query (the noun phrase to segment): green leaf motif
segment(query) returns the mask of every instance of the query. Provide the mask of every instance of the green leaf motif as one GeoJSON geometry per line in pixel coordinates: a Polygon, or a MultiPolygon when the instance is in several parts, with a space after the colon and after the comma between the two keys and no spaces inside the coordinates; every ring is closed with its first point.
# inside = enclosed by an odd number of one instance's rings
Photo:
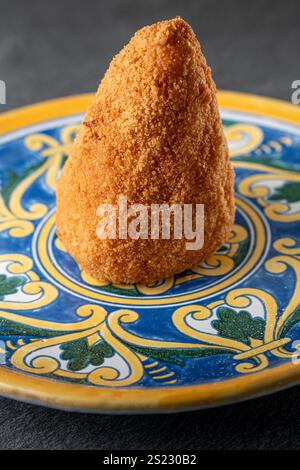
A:
{"type": "Polygon", "coordinates": [[[22,180],[29,176],[41,167],[44,163],[44,161],[42,161],[30,167],[26,170],[20,175],[15,172],[12,170],[9,171],[7,181],[5,185],[3,187],[1,191],[3,199],[7,207],[8,207],[9,201],[11,195],[14,190],[22,180]]]}
{"type": "Polygon", "coordinates": [[[250,244],[250,240],[248,239],[245,240],[241,242],[237,251],[233,258],[234,264],[235,266],[239,266],[244,260],[248,253],[250,244]]]}
{"type": "Polygon", "coordinates": [[[229,127],[236,125],[236,121],[231,120],[227,119],[222,119],[222,124],[224,128],[229,127]]]}
{"type": "Polygon", "coordinates": [[[218,249],[217,252],[217,253],[222,254],[226,254],[227,252],[227,247],[224,245],[218,249]]]}
{"type": "Polygon", "coordinates": [[[15,276],[7,277],[6,275],[2,274],[0,276],[0,301],[2,301],[5,297],[6,296],[11,295],[17,293],[19,287],[20,287],[25,284],[25,280],[24,278],[19,276],[15,276]]]}
{"type": "Polygon", "coordinates": [[[283,185],[275,189],[275,192],[269,198],[270,201],[285,200],[290,203],[300,201],[300,183],[298,182],[288,182],[283,185]]]}
{"type": "Polygon", "coordinates": [[[61,168],[63,168],[68,158],[68,155],[63,155],[61,161],[61,168]]]}
{"type": "Polygon", "coordinates": [[[69,333],[69,331],[59,331],[49,330],[37,327],[25,325],[25,324],[3,318],[0,318],[0,337],[15,336],[33,338],[51,338],[61,336],[69,333]]]}
{"type": "Polygon", "coordinates": [[[113,285],[108,285],[110,286],[101,287],[101,291],[102,290],[115,294],[120,295],[132,296],[136,297],[137,296],[142,296],[136,288],[132,289],[125,289],[117,287],[113,285]]]}
{"type": "Polygon", "coordinates": [[[185,364],[183,359],[194,359],[213,355],[222,354],[233,354],[236,352],[225,349],[220,349],[207,347],[202,349],[193,348],[185,349],[168,349],[145,347],[137,346],[127,343],[126,345],[133,351],[135,352],[156,360],[171,363],[183,367],[185,364]]]}
{"type": "Polygon", "coordinates": [[[75,371],[83,370],[85,368],[90,365],[97,366],[102,365],[105,359],[113,356],[114,352],[113,348],[103,340],[99,340],[97,343],[90,346],[86,338],[81,339],[65,343],[60,346],[63,351],[61,358],[68,361],[68,366],[70,370],[75,371]]]}
{"type": "Polygon", "coordinates": [[[248,311],[243,311],[237,312],[232,309],[225,307],[220,307],[218,310],[218,315],[219,319],[212,322],[212,326],[217,330],[220,336],[242,342],[248,345],[251,345],[250,339],[254,339],[263,340],[266,325],[265,320],[258,317],[253,318],[248,311]]]}
{"type": "Polygon", "coordinates": [[[294,326],[298,323],[300,322],[300,304],[299,304],[289,318],[285,323],[280,333],[280,338],[282,338],[286,336],[286,335],[291,329],[294,326]]]}

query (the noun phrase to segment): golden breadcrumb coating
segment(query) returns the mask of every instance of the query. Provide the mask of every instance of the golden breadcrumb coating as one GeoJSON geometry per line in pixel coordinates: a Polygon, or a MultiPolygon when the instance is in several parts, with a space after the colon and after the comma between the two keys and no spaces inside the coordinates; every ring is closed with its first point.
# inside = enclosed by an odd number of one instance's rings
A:
{"type": "Polygon", "coordinates": [[[193,266],[220,247],[229,235],[234,219],[233,183],[234,177],[228,157],[228,150],[221,124],[216,98],[216,88],[199,44],[190,26],[180,17],[157,23],[139,30],[130,41],[112,61],[84,118],[59,182],[57,194],[57,231],[67,250],[85,271],[96,278],[117,283],[148,283],[173,275],[193,266]],[[96,215],[97,206],[104,203],[117,204],[120,195],[126,195],[129,203],[155,204],[168,203],[205,204],[205,223],[204,246],[200,251],[186,251],[186,240],[131,240],[100,240],[95,233],[99,219],[96,215]]]}

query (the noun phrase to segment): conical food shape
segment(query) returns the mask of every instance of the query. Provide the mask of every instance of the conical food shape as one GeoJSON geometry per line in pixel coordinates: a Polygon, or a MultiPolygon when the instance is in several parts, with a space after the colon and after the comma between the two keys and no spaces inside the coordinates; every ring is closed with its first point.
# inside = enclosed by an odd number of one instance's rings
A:
{"type": "Polygon", "coordinates": [[[228,157],[228,149],[223,133],[216,98],[216,89],[210,71],[197,40],[190,26],[179,17],[172,20],[160,22],[139,30],[131,40],[112,61],[84,118],[59,182],[57,196],[57,225],[58,235],[68,251],[75,259],[83,270],[98,279],[119,283],[149,283],[167,277],[191,267],[219,248],[230,234],[234,216],[233,187],[233,174],[228,157]],[[205,217],[204,246],[197,250],[187,250],[185,239],[121,239],[99,239],[96,232],[99,221],[97,209],[100,204],[108,203],[118,205],[119,196],[127,196],[128,204],[139,203],[148,207],[152,204],[204,204],[205,217]]]}

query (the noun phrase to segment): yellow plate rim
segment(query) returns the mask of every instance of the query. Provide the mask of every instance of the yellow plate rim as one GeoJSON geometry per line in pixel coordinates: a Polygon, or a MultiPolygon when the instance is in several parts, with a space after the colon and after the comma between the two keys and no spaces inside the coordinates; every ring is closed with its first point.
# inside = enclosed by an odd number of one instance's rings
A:
{"type": "MultiPolygon", "coordinates": [[[[64,383],[31,375],[27,375],[0,367],[0,394],[11,398],[52,407],[76,411],[112,413],[139,413],[179,411],[219,405],[230,403],[265,394],[293,385],[300,382],[300,366],[290,363],[246,376],[208,384],[150,389],[136,388],[125,389],[103,388],[64,383]]],[[[46,101],[0,114],[0,135],[48,120],[54,119],[84,112],[92,100],[93,94],[83,94],[46,101]]],[[[222,91],[217,94],[220,108],[233,111],[244,112],[274,119],[300,126],[300,108],[289,103],[280,100],[242,93],[227,91],[222,91]]]]}

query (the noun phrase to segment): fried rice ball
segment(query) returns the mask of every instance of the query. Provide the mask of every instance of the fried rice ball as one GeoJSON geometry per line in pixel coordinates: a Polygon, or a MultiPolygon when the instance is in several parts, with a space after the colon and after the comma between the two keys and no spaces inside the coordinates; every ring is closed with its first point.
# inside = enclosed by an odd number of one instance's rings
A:
{"type": "Polygon", "coordinates": [[[83,120],[58,184],[57,197],[57,233],[68,251],[85,271],[96,279],[117,283],[151,283],[193,267],[220,247],[230,234],[234,217],[234,175],[229,161],[227,144],[223,132],[216,97],[216,88],[199,44],[190,26],[180,16],[175,19],[159,22],[138,31],[131,40],[113,59],[83,120]],[[126,196],[129,204],[139,203],[148,206],[152,204],[205,204],[204,246],[197,250],[186,250],[186,238],[169,240],[161,239],[99,239],[96,232],[99,221],[96,210],[100,204],[118,204],[118,196],[126,196]]]}

